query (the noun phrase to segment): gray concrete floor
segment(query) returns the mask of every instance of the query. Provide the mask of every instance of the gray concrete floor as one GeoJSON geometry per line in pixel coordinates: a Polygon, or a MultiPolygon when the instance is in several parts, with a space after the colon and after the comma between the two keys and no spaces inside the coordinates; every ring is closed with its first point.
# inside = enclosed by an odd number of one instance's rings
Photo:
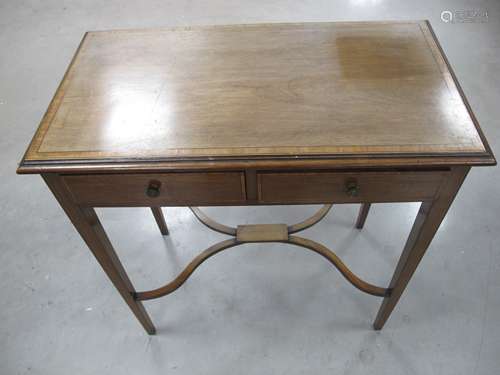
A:
{"type": "MultiPolygon", "coordinates": [[[[163,299],[145,303],[160,332],[148,338],[113,288],[38,176],[15,176],[16,167],[83,33],[87,30],[182,25],[306,21],[398,19],[430,19],[491,144],[499,157],[500,79],[500,4],[496,1],[450,1],[324,0],[306,1],[262,0],[228,2],[220,0],[158,1],[28,1],[2,0],[0,4],[0,291],[0,374],[161,374],[312,374],[498,374],[500,370],[500,329],[499,168],[476,168],[471,172],[414,279],[384,330],[377,334],[370,327],[381,300],[356,291],[323,258],[294,247],[278,245],[249,245],[231,250],[205,263],[179,291],[163,299]],[[483,9],[489,12],[488,23],[446,24],[439,19],[442,10],[483,9]]],[[[156,287],[175,275],[199,250],[222,237],[207,230],[184,208],[165,209],[172,236],[162,239],[147,209],[100,209],[99,214],[138,289],[156,287]]],[[[419,205],[413,204],[375,205],[362,233],[353,229],[357,206],[339,206],[320,224],[305,235],[331,246],[359,275],[376,284],[387,284],[419,205]]],[[[292,221],[305,217],[314,207],[209,208],[208,212],[227,223],[292,221]]]]}

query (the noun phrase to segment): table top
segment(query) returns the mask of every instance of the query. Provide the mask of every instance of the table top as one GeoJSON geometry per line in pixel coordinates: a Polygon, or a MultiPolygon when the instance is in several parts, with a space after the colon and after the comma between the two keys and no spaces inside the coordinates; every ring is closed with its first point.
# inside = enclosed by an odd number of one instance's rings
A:
{"type": "Polygon", "coordinates": [[[30,173],[104,166],[109,168],[150,166],[154,163],[212,163],[234,161],[244,162],[319,160],[340,164],[356,161],[357,165],[413,160],[414,164],[495,164],[495,159],[427,21],[402,22],[358,22],[211,26],[88,32],[84,37],[25,155],[18,172],[30,173]]]}

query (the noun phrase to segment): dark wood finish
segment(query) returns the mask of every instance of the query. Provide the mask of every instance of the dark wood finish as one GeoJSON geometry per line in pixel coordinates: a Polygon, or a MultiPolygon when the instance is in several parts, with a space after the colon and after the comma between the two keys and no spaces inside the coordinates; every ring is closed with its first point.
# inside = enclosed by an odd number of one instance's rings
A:
{"type": "Polygon", "coordinates": [[[134,298],[138,301],[153,299],[161,297],[170,294],[184,284],[190,276],[201,264],[214,255],[226,249],[236,246],[240,244],[235,238],[232,238],[213,245],[208,248],[194,258],[176,278],[162,287],[148,291],[134,293],[134,298]]]}
{"type": "MultiPolygon", "coordinates": [[[[86,34],[16,172],[41,174],[99,263],[148,333],[154,333],[154,327],[139,300],[166,295],[182,285],[197,266],[214,254],[249,240],[274,240],[304,247],[324,256],[358,289],[385,298],[373,327],[382,328],[404,290],[471,166],[496,164],[496,160],[427,20],[396,22],[359,22],[243,25],[92,32],[86,34]],[[287,227],[287,239],[282,226],[244,226],[239,228],[240,240],[233,238],[212,246],[195,258],[175,280],[158,289],[136,293],[92,207],[150,206],[163,235],[168,233],[161,206],[363,203],[356,226],[363,227],[371,202],[423,202],[389,287],[381,289],[358,278],[327,247],[291,234],[313,225],[328,213],[328,204],[307,220],[287,227]]],[[[214,222],[198,209],[192,208],[194,215],[208,227],[234,237],[239,230],[214,222]]]]}
{"type": "Polygon", "coordinates": [[[381,288],[366,282],[355,275],[341,260],[337,255],[324,246],[312,240],[296,236],[290,235],[289,239],[286,243],[306,248],[320,254],[336,267],[343,276],[354,286],[358,289],[366,293],[376,296],[386,296],[391,294],[391,288],[381,288]]]}
{"type": "Polygon", "coordinates": [[[151,210],[162,235],[168,235],[169,233],[167,225],[161,207],[151,207],[151,210]]]}
{"type": "Polygon", "coordinates": [[[94,168],[120,161],[132,163],[141,170],[149,169],[158,161],[191,161],[195,159],[216,164],[226,159],[258,162],[263,159],[277,158],[290,161],[307,158],[327,157],[330,166],[373,165],[372,158],[379,158],[391,165],[397,164],[400,157],[414,159],[414,164],[422,166],[435,165],[438,155],[446,165],[454,162],[488,164],[494,163],[493,155],[428,23],[424,21],[239,25],[96,32],[87,32],[59,87],[21,164],[20,173],[51,172],[53,167],[65,172],[94,168]]]}
{"type": "Polygon", "coordinates": [[[424,172],[309,172],[285,173],[262,173],[258,174],[259,188],[259,202],[263,204],[292,203],[310,204],[315,203],[349,203],[372,202],[421,201],[433,198],[447,172],[443,171],[426,171],[424,172]],[[348,184],[354,181],[359,188],[357,195],[350,195],[347,190],[348,184]]]}
{"type": "Polygon", "coordinates": [[[479,135],[484,146],[486,151],[491,157],[493,159],[491,165],[496,165],[496,161],[494,159],[493,153],[485,136],[474,113],[456,76],[443,49],[442,48],[438,39],[429,21],[426,20],[427,33],[430,35],[446,67],[446,69],[449,73],[453,82],[454,86],[459,94],[463,103],[465,106],[472,120],[479,135]]]}
{"type": "Polygon", "coordinates": [[[358,215],[358,216],[355,227],[358,229],[362,229],[366,220],[368,214],[370,209],[371,205],[370,203],[362,203],[358,215]]]}
{"type": "Polygon", "coordinates": [[[453,168],[451,173],[442,186],[435,200],[423,202],[421,206],[389,286],[393,293],[388,297],[384,298],[374,323],[374,329],[381,330],[405,289],[440,225],[464,180],[470,168],[469,167],[453,168]]]}
{"type": "MultiPolygon", "coordinates": [[[[337,255],[324,246],[314,241],[296,236],[291,235],[285,240],[267,240],[266,238],[264,242],[278,242],[285,243],[309,249],[321,255],[326,259],[354,286],[358,289],[368,294],[381,297],[390,295],[391,290],[379,287],[366,282],[355,275],[342,261],[337,255]]],[[[204,262],[209,258],[224,250],[253,241],[249,241],[239,242],[236,238],[232,238],[213,245],[201,253],[191,261],[188,265],[175,279],[161,287],[150,291],[143,291],[134,293],[135,299],[139,301],[154,299],[162,297],[171,293],[183,285],[195,270],[204,262]]]]}
{"type": "Polygon", "coordinates": [[[237,229],[233,227],[227,226],[216,221],[207,216],[203,211],[196,207],[190,207],[190,209],[198,220],[207,227],[215,231],[223,234],[227,234],[232,236],[236,236],[236,231],[237,229]]]}
{"type": "Polygon", "coordinates": [[[245,179],[246,196],[247,202],[252,203],[256,203],[258,198],[257,187],[257,173],[255,169],[246,169],[245,172],[245,179]]]}
{"type": "Polygon", "coordinates": [[[330,204],[326,204],[313,215],[305,220],[301,222],[288,226],[288,233],[291,234],[304,230],[309,228],[324,218],[328,213],[333,206],[330,204]]]}
{"type": "Polygon", "coordinates": [[[258,242],[274,242],[290,244],[308,249],[324,257],[354,286],[364,292],[375,296],[384,297],[390,295],[391,290],[370,284],[356,276],[342,261],[336,254],[317,242],[290,234],[304,230],[319,222],[328,212],[331,206],[326,204],[322,209],[312,216],[302,222],[293,225],[277,224],[239,225],[237,229],[225,226],[210,218],[197,208],[191,208],[196,217],[205,225],[213,230],[233,236],[233,238],[214,244],[194,258],[177,277],[163,286],[153,290],[137,292],[133,295],[138,301],[154,299],[170,294],[184,284],[196,269],[209,258],[226,249],[247,243],[258,242]]]}
{"type": "Polygon", "coordinates": [[[168,206],[191,205],[195,206],[212,205],[236,205],[245,203],[244,177],[243,173],[231,172],[223,173],[213,172],[205,173],[201,172],[195,173],[138,174],[94,175],[68,175],[63,178],[65,183],[70,189],[75,201],[79,204],[98,207],[113,206],[168,206]],[[153,180],[160,183],[159,196],[153,197],[147,195],[147,190],[153,180]]]}
{"type": "MultiPolygon", "coordinates": [[[[378,155],[373,155],[369,157],[347,158],[333,158],[328,156],[320,157],[299,157],[291,159],[270,157],[261,159],[245,160],[231,158],[218,160],[175,160],[153,159],[139,162],[122,159],[110,160],[104,160],[99,162],[85,161],[74,161],[62,163],[49,161],[37,164],[23,161],[17,169],[18,174],[62,173],[81,174],[104,173],[155,173],[189,171],[219,171],[223,170],[228,171],[242,170],[248,168],[259,170],[317,170],[370,168],[374,169],[385,168],[413,168],[417,170],[422,170],[422,159],[406,155],[394,155],[393,159],[378,155]]],[[[428,155],[425,159],[425,166],[429,168],[467,165],[472,166],[496,166],[496,160],[494,156],[487,157],[479,155],[459,156],[428,155]]]]}
{"type": "Polygon", "coordinates": [[[80,206],[71,199],[71,194],[67,189],[62,179],[56,175],[47,174],[42,176],[50,189],[69,218],[105,272],[120,294],[144,328],[150,334],[155,334],[155,328],[141,302],[137,301],[133,297],[135,290],[109,240],[93,208],[80,206]]]}

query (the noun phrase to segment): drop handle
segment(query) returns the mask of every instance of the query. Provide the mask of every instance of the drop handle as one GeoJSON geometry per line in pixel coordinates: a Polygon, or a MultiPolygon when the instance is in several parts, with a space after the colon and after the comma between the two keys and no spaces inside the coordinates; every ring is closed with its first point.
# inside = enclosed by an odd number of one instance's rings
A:
{"type": "Polygon", "coordinates": [[[148,185],[148,186],[146,190],[146,195],[151,198],[155,198],[159,196],[160,194],[160,192],[161,182],[156,180],[151,180],[148,185]]]}
{"type": "Polygon", "coordinates": [[[356,180],[348,180],[345,186],[347,195],[354,197],[358,195],[359,193],[359,188],[358,184],[356,180]]]}

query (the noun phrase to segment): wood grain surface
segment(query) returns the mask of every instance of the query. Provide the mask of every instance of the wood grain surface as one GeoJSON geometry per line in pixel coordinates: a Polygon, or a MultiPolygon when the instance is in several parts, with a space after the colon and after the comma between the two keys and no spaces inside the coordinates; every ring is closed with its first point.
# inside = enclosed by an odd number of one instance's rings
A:
{"type": "Polygon", "coordinates": [[[233,159],[259,160],[279,157],[293,159],[317,157],[338,158],[361,157],[423,157],[419,164],[432,163],[432,157],[460,157],[463,162],[494,164],[494,159],[426,21],[409,22],[364,22],[242,25],[92,32],[86,34],[23,160],[20,171],[50,171],[39,165],[49,168],[77,161],[97,163],[205,160],[233,159]]]}

